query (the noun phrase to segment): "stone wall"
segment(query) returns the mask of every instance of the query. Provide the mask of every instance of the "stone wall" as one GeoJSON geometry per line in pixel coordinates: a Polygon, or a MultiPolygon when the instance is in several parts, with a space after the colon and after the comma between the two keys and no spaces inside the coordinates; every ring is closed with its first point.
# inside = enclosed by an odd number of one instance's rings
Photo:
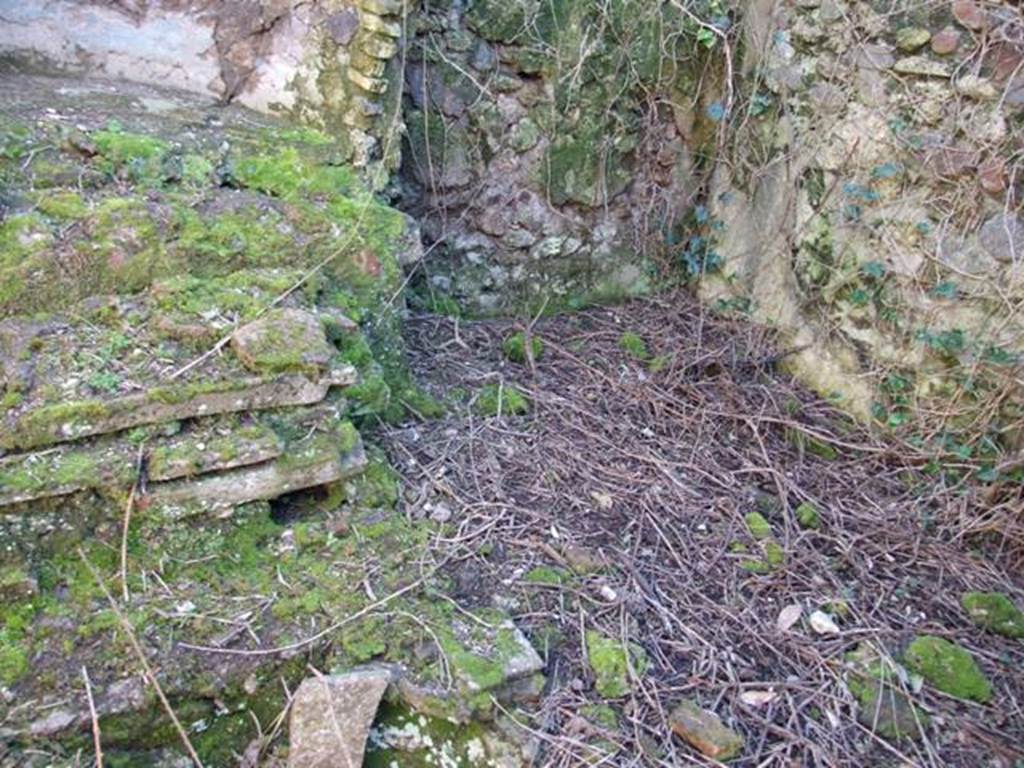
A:
{"type": "Polygon", "coordinates": [[[401,183],[393,190],[401,205],[422,219],[431,258],[412,284],[428,305],[486,313],[572,306],[647,292],[657,283],[659,247],[671,240],[696,191],[688,125],[672,119],[694,97],[706,58],[693,50],[683,15],[670,4],[627,0],[606,7],[586,0],[443,1],[412,5],[407,16],[402,0],[143,0],[112,3],[98,0],[0,0],[0,57],[18,65],[175,87],[271,113],[279,113],[321,129],[346,143],[349,162],[366,168],[378,189],[404,153],[401,183]]]}
{"type": "Polygon", "coordinates": [[[691,100],[702,59],[686,42],[683,19],[668,3],[621,2],[607,5],[581,0],[555,2],[475,0],[471,2],[430,2],[416,18],[405,74],[407,136],[402,169],[404,207],[421,220],[430,255],[419,287],[428,305],[451,308],[455,302],[472,313],[514,312],[577,306],[595,299],[616,299],[650,290],[659,279],[654,257],[691,204],[696,188],[692,153],[682,129],[673,121],[673,105],[691,100]]]}
{"type": "Polygon", "coordinates": [[[960,0],[912,6],[900,0],[753,0],[749,3],[618,0],[436,0],[404,6],[402,0],[267,0],[155,0],[143,2],[0,0],[0,55],[9,60],[106,76],[156,81],[298,119],[341,139],[348,162],[370,168],[374,186],[421,221],[427,252],[410,279],[413,295],[427,308],[478,314],[547,311],[640,294],[675,280],[698,277],[711,305],[775,324],[786,332],[794,352],[787,361],[806,380],[856,413],[901,426],[913,411],[980,410],[1006,424],[1020,418],[1018,391],[1022,330],[1017,304],[1024,293],[1024,228],[1019,207],[1024,26],[1013,3],[960,0]]]}
{"type": "Polygon", "coordinates": [[[29,0],[0,0],[0,59],[21,68],[82,74],[177,88],[265,112],[281,114],[325,130],[348,141],[351,161],[362,167],[383,159],[385,166],[397,164],[397,145],[383,139],[392,133],[398,93],[388,106],[388,93],[396,75],[388,70],[402,32],[403,0],[260,0],[29,0]]]}
{"type": "Polygon", "coordinates": [[[707,198],[716,224],[716,254],[724,262],[719,274],[703,283],[704,295],[719,306],[748,313],[784,328],[796,353],[790,362],[801,376],[860,415],[898,426],[926,421],[928,435],[964,458],[1020,441],[1022,405],[1020,370],[1024,325],[1018,306],[1024,295],[1024,221],[1021,217],[1021,118],[1024,113],[1024,21],[1017,6],[969,1],[923,4],[810,0],[788,3],[765,0],[751,5],[746,19],[743,99],[730,119],[736,129],[729,152],[721,157],[707,198]]]}

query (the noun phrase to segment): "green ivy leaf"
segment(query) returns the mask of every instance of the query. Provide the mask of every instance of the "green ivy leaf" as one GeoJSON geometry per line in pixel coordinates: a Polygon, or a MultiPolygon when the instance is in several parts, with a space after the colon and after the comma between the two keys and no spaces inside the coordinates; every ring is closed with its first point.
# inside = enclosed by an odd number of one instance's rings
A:
{"type": "Polygon", "coordinates": [[[877,280],[883,278],[886,273],[886,267],[879,261],[869,261],[862,265],[860,269],[862,274],[877,280]]]}

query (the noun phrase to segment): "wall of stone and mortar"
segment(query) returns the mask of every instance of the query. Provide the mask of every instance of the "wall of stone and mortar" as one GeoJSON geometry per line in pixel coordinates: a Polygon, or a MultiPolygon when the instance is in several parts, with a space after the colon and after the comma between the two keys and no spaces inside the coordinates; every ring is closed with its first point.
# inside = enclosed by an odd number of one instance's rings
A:
{"type": "Polygon", "coordinates": [[[402,0],[126,0],[114,3],[91,0],[0,0],[0,56],[27,65],[176,87],[310,123],[348,141],[351,161],[374,172],[379,188],[404,155],[400,179],[390,190],[401,205],[421,218],[430,254],[413,284],[416,294],[433,306],[460,306],[473,313],[513,312],[525,307],[577,306],[595,298],[614,299],[651,290],[657,274],[649,233],[671,230],[689,206],[696,189],[685,131],[673,121],[673,92],[688,100],[695,74],[682,59],[695,59],[681,39],[674,42],[681,59],[665,67],[665,31],[681,24],[668,5],[628,2],[611,15],[590,0],[513,0],[509,2],[444,0],[412,4],[407,16],[402,0]]]}
{"type": "Polygon", "coordinates": [[[1021,120],[1024,110],[1024,25],[1019,8],[1007,3],[946,2],[927,4],[834,0],[756,1],[746,10],[740,78],[744,106],[730,117],[737,127],[716,168],[706,199],[718,225],[716,249],[724,264],[717,276],[702,283],[708,300],[746,311],[785,330],[793,349],[792,368],[826,394],[832,394],[857,413],[901,424],[913,413],[929,413],[946,428],[1013,423],[1019,441],[1022,410],[1020,363],[1024,347],[1024,320],[1018,308],[1024,295],[1024,221],[1021,217],[1021,120]]]}
{"type": "MultiPolygon", "coordinates": [[[[1024,28],[1019,9],[1009,3],[800,0],[700,3],[595,3],[590,0],[435,0],[403,6],[402,0],[271,0],[157,0],[120,3],[0,0],[0,51],[7,60],[177,86],[318,125],[347,142],[351,162],[367,168],[382,189],[421,222],[427,250],[410,283],[425,306],[482,313],[520,313],[620,298],[658,288],[691,242],[688,265],[709,269],[700,286],[710,304],[778,325],[795,353],[787,361],[804,379],[867,419],[883,407],[898,422],[902,410],[964,399],[963,382],[992,391],[1020,388],[1013,364],[1022,350],[1020,298],[1024,297],[1024,226],[1019,210],[1024,28]],[[891,382],[906,382],[894,399],[891,382]]],[[[1007,397],[996,408],[1011,422],[1021,398],[1007,397]]]]}
{"type": "Polygon", "coordinates": [[[673,94],[689,103],[701,57],[664,31],[683,24],[669,4],[627,2],[606,6],[585,0],[560,0],[554,3],[527,0],[456,2],[431,2],[417,15],[405,69],[406,137],[400,183],[403,206],[420,220],[430,254],[419,287],[429,302],[457,303],[472,313],[521,312],[581,305],[595,299],[614,299],[648,291],[658,283],[656,261],[662,242],[690,207],[697,189],[693,155],[684,132],[674,121],[673,94]]]}

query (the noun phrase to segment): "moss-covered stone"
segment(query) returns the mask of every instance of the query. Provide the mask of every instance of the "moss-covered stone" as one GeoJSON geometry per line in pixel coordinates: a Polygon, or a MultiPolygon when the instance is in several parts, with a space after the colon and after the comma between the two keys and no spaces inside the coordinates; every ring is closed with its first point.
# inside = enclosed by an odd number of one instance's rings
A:
{"type": "Polygon", "coordinates": [[[912,641],[902,656],[907,667],[920,675],[929,683],[938,689],[955,697],[983,702],[990,701],[993,692],[991,683],[981,670],[970,653],[955,643],[936,636],[919,636],[912,641]]]}
{"type": "Polygon", "coordinates": [[[986,630],[1012,638],[1024,638],[1024,614],[1006,594],[995,592],[968,592],[961,596],[961,604],[973,622],[986,630]]]}
{"type": "Polygon", "coordinates": [[[930,723],[927,713],[915,706],[900,685],[898,671],[893,663],[878,653],[874,647],[867,643],[863,643],[847,655],[847,660],[851,665],[851,673],[847,680],[848,686],[858,702],[857,718],[861,723],[889,739],[910,738],[920,738],[930,723]]]}
{"type": "Polygon", "coordinates": [[[435,766],[460,766],[513,765],[519,750],[516,746],[506,743],[483,723],[456,723],[444,718],[427,716],[400,703],[385,701],[380,708],[369,737],[364,763],[367,768],[431,768],[435,766]]]}
{"type": "Polygon", "coordinates": [[[324,371],[334,356],[335,350],[327,340],[323,326],[318,317],[305,310],[274,308],[256,320],[237,329],[232,336],[232,347],[246,367],[256,372],[273,374],[295,372],[318,375],[324,371]]]}
{"type": "Polygon", "coordinates": [[[605,202],[623,191],[630,178],[624,167],[620,150],[608,143],[608,138],[597,126],[584,128],[578,127],[572,132],[555,141],[550,147],[544,172],[547,190],[553,203],[560,205],[574,203],[589,206],[595,206],[605,202]]]}
{"type": "MultiPolygon", "coordinates": [[[[527,355],[526,334],[521,331],[511,335],[504,340],[502,347],[504,354],[510,361],[521,364],[527,362],[527,355]]],[[[544,349],[543,341],[539,337],[531,335],[529,348],[530,352],[530,358],[535,361],[542,357],[544,349]]]]}
{"type": "Polygon", "coordinates": [[[475,402],[475,408],[482,416],[522,415],[527,413],[530,408],[530,400],[514,386],[502,384],[489,384],[482,388],[477,394],[475,402]]]}
{"type": "Polygon", "coordinates": [[[624,646],[621,641],[606,636],[594,630],[588,630],[585,635],[587,662],[595,678],[595,688],[599,694],[607,698],[621,698],[631,691],[631,673],[642,677],[647,670],[648,662],[646,652],[638,645],[630,642],[624,646]]]}
{"type": "Polygon", "coordinates": [[[770,524],[762,514],[758,512],[750,512],[744,518],[751,536],[758,540],[763,540],[773,538],[772,529],[770,524]]]}
{"type": "Polygon", "coordinates": [[[507,43],[512,42],[521,37],[525,38],[529,31],[527,25],[528,21],[536,12],[538,4],[533,0],[510,0],[506,2],[499,0],[474,0],[467,14],[467,20],[471,28],[486,39],[507,43]]]}

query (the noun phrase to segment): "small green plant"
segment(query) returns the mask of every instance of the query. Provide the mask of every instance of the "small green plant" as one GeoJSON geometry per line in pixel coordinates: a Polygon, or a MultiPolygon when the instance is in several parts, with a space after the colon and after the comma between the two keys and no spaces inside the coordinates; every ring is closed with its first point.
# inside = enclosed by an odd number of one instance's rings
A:
{"type": "Polygon", "coordinates": [[[121,377],[108,371],[99,371],[90,376],[87,382],[91,388],[101,391],[112,394],[118,391],[122,382],[121,377]]]}
{"type": "Polygon", "coordinates": [[[482,388],[478,393],[475,403],[476,411],[484,416],[522,415],[528,412],[530,408],[530,400],[514,386],[503,384],[489,384],[482,388]]]}
{"type": "Polygon", "coordinates": [[[872,413],[875,419],[892,428],[900,427],[912,419],[912,408],[911,395],[913,388],[911,380],[904,376],[897,374],[889,374],[883,381],[881,388],[883,401],[874,403],[872,407],[872,413]]]}
{"type": "MultiPolygon", "coordinates": [[[[521,364],[527,362],[527,355],[526,334],[521,331],[510,335],[503,343],[503,352],[510,361],[521,364]]],[[[531,358],[535,361],[540,359],[543,354],[544,348],[542,340],[535,336],[531,336],[529,348],[531,358]]]]}
{"type": "Polygon", "coordinates": [[[715,234],[723,228],[723,223],[710,215],[706,207],[698,204],[692,212],[692,233],[686,238],[682,249],[678,256],[687,278],[693,280],[707,274],[717,272],[722,267],[723,259],[715,248],[715,234]]]}
{"type": "Polygon", "coordinates": [[[660,355],[653,358],[648,362],[648,371],[652,374],[657,374],[664,370],[668,365],[670,361],[669,357],[665,355],[660,355]]]}
{"type": "Polygon", "coordinates": [[[625,332],[620,337],[619,342],[619,347],[631,356],[639,360],[646,360],[651,357],[644,339],[634,332],[625,332]]]}
{"type": "Polygon", "coordinates": [[[0,411],[5,411],[17,407],[23,400],[23,396],[20,392],[12,390],[5,393],[2,399],[0,399],[0,411]]]}

